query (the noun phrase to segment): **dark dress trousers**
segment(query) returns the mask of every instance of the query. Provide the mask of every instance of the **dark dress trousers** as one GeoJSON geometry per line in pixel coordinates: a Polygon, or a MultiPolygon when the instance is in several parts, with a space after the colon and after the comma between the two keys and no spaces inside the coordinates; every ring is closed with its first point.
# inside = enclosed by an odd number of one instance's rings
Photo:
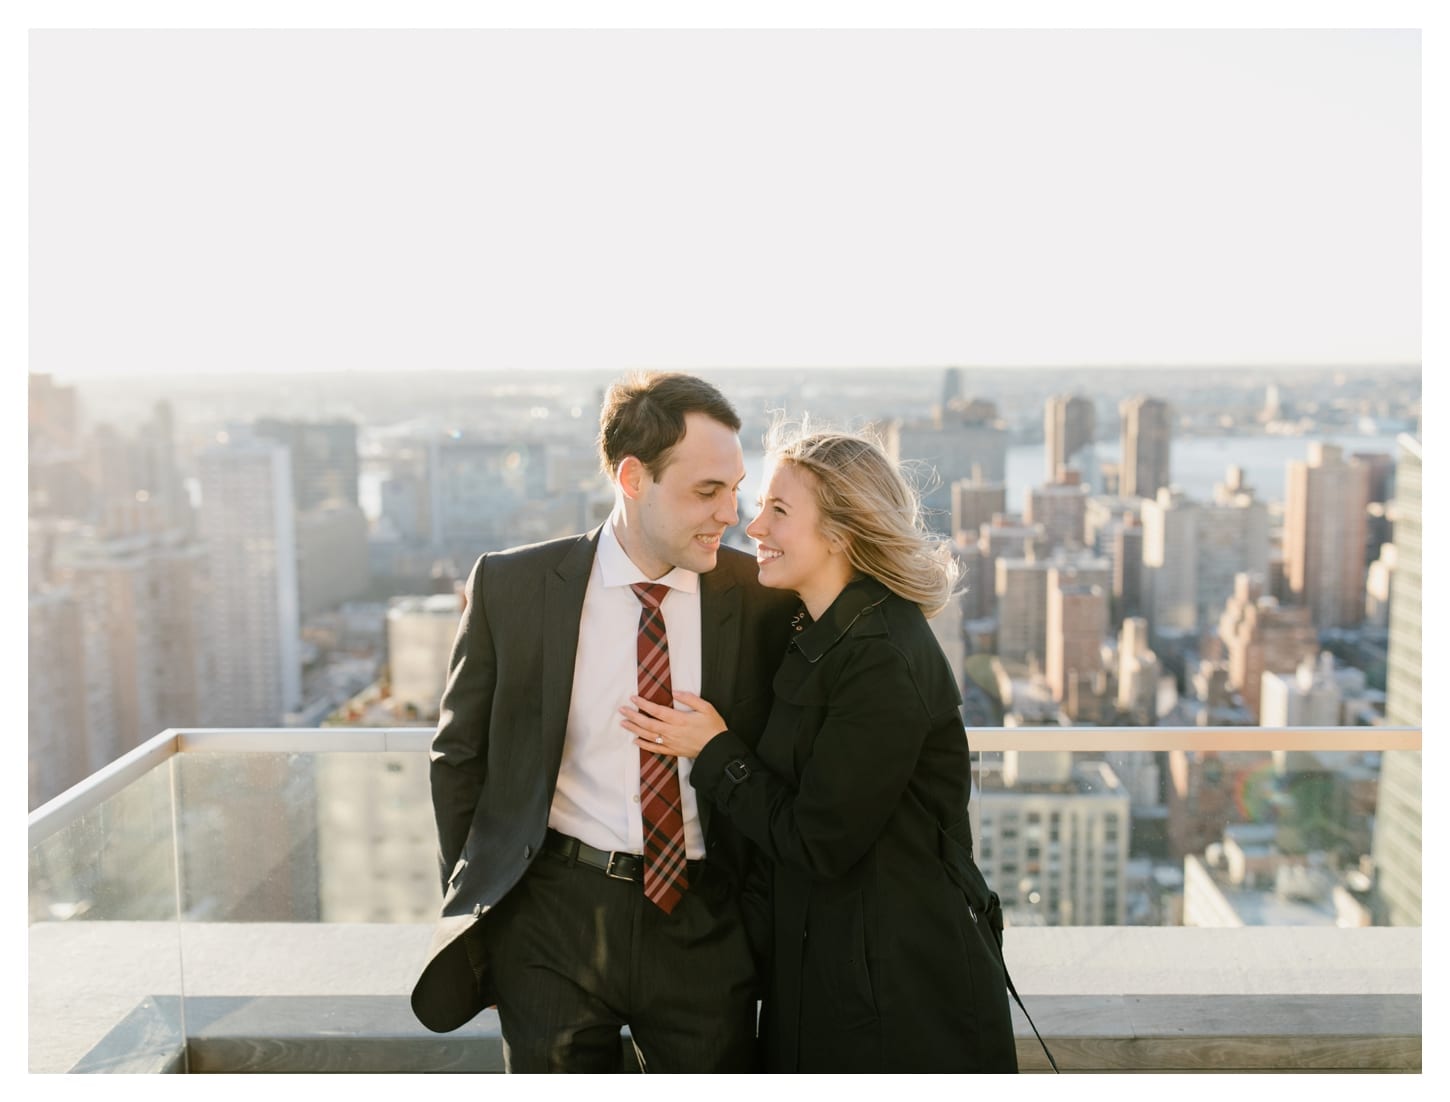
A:
{"type": "Polygon", "coordinates": [[[755,749],[730,730],[708,742],[691,771],[691,783],[773,861],[773,956],[762,1024],[766,1068],[775,1071],[1016,1071],[1015,1046],[1001,953],[989,927],[985,884],[971,860],[967,816],[970,785],[969,752],[952,671],[920,610],[871,578],[852,581],[822,617],[795,636],[774,682],[775,703],[755,749]]]}
{"type": "MultiPolygon", "coordinates": [[[[439,845],[443,906],[410,1004],[420,1023],[437,1032],[455,1030],[497,999],[478,926],[524,877],[544,841],[564,744],[582,608],[600,532],[482,555],[470,573],[467,602],[454,647],[432,748],[430,774],[439,845]]],[[[702,691],[741,732],[760,731],[769,710],[771,680],[787,642],[793,597],[759,586],[754,558],[722,546],[715,569],[700,576],[702,691]]],[[[701,802],[700,813],[707,851],[704,871],[690,891],[736,893],[746,876],[751,850],[730,824],[701,802]]]]}

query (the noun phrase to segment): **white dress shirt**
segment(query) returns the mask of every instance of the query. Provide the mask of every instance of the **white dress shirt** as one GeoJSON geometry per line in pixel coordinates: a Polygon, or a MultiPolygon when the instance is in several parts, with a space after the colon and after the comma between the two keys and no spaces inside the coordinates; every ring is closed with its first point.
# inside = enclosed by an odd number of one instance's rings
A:
{"type": "MultiPolygon", "coordinates": [[[[619,707],[634,707],[629,698],[638,692],[637,641],[641,605],[630,584],[652,581],[631,561],[614,534],[611,519],[602,528],[584,599],[563,753],[549,819],[551,828],[603,850],[643,853],[643,832],[640,808],[640,752],[631,733],[622,726],[619,707]]],[[[701,692],[701,627],[699,574],[678,567],[654,582],[671,587],[661,606],[665,623],[673,691],[701,692]]],[[[687,859],[703,858],[704,846],[695,794],[688,782],[691,760],[678,759],[687,859]]]]}

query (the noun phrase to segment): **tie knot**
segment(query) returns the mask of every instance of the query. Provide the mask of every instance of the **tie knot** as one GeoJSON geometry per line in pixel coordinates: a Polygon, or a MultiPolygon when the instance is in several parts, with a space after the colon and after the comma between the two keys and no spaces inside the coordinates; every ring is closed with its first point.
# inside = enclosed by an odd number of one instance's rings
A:
{"type": "Polygon", "coordinates": [[[659,609],[665,597],[671,589],[668,585],[657,583],[632,583],[631,588],[642,604],[651,609],[659,609]]]}

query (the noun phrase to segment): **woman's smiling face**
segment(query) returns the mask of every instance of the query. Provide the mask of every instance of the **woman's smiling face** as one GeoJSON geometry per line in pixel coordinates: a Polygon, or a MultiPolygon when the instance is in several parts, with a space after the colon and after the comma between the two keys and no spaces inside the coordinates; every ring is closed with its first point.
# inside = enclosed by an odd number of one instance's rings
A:
{"type": "Polygon", "coordinates": [[[760,511],[745,533],[757,542],[759,581],[766,587],[792,590],[800,594],[813,616],[820,615],[850,579],[852,571],[842,547],[822,534],[820,510],[817,502],[814,475],[790,462],[775,464],[762,496],[760,511]],[[825,604],[814,608],[823,599],[825,604]]]}

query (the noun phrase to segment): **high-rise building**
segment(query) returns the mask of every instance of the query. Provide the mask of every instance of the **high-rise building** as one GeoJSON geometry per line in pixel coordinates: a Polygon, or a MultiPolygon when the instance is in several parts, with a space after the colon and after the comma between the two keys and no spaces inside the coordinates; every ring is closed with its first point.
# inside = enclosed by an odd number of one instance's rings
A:
{"type": "Polygon", "coordinates": [[[1242,574],[1236,577],[1234,593],[1227,602],[1218,624],[1218,634],[1228,652],[1229,682],[1243,697],[1245,706],[1257,722],[1259,715],[1263,672],[1287,673],[1295,671],[1306,656],[1311,658],[1318,654],[1318,637],[1305,608],[1281,606],[1275,598],[1264,595],[1264,579],[1258,576],[1242,574]]]}
{"type": "Polygon", "coordinates": [[[1147,622],[1141,616],[1124,619],[1118,645],[1117,707],[1133,724],[1147,726],[1156,723],[1157,693],[1161,667],[1156,656],[1149,647],[1147,622]]]}
{"type": "Polygon", "coordinates": [[[1143,595],[1143,530],[1137,514],[1128,514],[1113,533],[1109,558],[1113,565],[1112,596],[1112,615],[1115,624],[1124,624],[1129,617],[1140,617],[1144,610],[1143,595]]]}
{"type": "Polygon", "coordinates": [[[1394,488],[1395,472],[1395,458],[1388,454],[1376,452],[1354,452],[1350,458],[1365,465],[1369,471],[1368,499],[1372,503],[1387,503],[1390,499],[1394,488]]]}
{"type": "Polygon", "coordinates": [[[953,366],[944,370],[941,397],[941,407],[945,408],[962,399],[962,370],[953,366]]]}
{"type": "Polygon", "coordinates": [[[960,479],[952,484],[952,528],[954,536],[965,533],[969,541],[977,541],[982,525],[992,523],[993,517],[1006,512],[1006,488],[1004,483],[979,482],[972,479],[960,479]]]}
{"type": "Polygon", "coordinates": [[[199,479],[202,498],[199,528],[209,553],[212,574],[211,617],[215,642],[214,722],[221,726],[276,726],[301,704],[301,660],[295,512],[289,450],[284,445],[261,439],[240,439],[207,449],[199,456],[199,479]]]}
{"type": "Polygon", "coordinates": [[[89,707],[83,728],[91,769],[99,769],[167,727],[195,726],[207,722],[211,671],[208,660],[217,630],[207,620],[208,563],[205,549],[179,532],[70,540],[56,556],[55,575],[83,609],[84,671],[89,707]]]}
{"type": "Polygon", "coordinates": [[[1027,662],[1033,655],[1040,661],[1045,656],[1046,638],[1046,592],[1048,564],[1027,558],[998,558],[995,563],[995,592],[998,624],[996,654],[1003,659],[1015,662],[1027,662]]]}
{"type": "Polygon", "coordinates": [[[980,542],[984,552],[993,564],[997,559],[1026,557],[1030,552],[1046,551],[1044,531],[1041,527],[1022,523],[1021,518],[1010,514],[997,514],[980,532],[980,542]]]}
{"type": "Polygon", "coordinates": [[[1086,509],[1090,494],[1089,487],[1081,483],[1078,471],[1065,471],[1060,481],[1033,487],[1029,490],[1024,517],[1026,524],[1042,524],[1049,547],[1077,548],[1084,545],[1086,509]]]}
{"type": "Polygon", "coordinates": [[[1130,839],[1129,796],[1110,766],[1102,762],[1072,763],[1070,754],[1007,752],[1001,765],[983,763],[979,771],[977,861],[987,880],[999,894],[1010,925],[1098,925],[1123,923],[1125,911],[1125,871],[1130,839]]]}
{"type": "Polygon", "coordinates": [[[1240,573],[1265,574],[1269,565],[1269,510],[1246,485],[1237,467],[1231,467],[1226,480],[1214,487],[1214,500],[1204,506],[1177,490],[1161,489],[1155,499],[1143,502],[1143,610],[1154,633],[1192,630],[1213,621],[1234,591],[1234,580],[1240,573]]]}
{"type": "Polygon", "coordinates": [[[1118,493],[1127,496],[1155,498],[1159,490],[1170,485],[1171,408],[1165,401],[1139,395],[1120,404],[1121,426],[1121,451],[1118,493]]]}
{"type": "Polygon", "coordinates": [[[28,699],[29,806],[32,810],[89,776],[92,771],[89,750],[89,710],[85,688],[87,681],[81,605],[67,588],[49,588],[30,593],[28,623],[28,699]]]}
{"type": "Polygon", "coordinates": [[[1198,623],[1207,625],[1214,621],[1234,591],[1235,579],[1240,572],[1263,576],[1267,574],[1270,548],[1268,507],[1244,481],[1240,467],[1230,467],[1224,482],[1215,485],[1213,502],[1200,506],[1196,529],[1197,556],[1195,586],[1198,623]]]}
{"type": "Polygon", "coordinates": [[[356,423],[344,420],[313,422],[262,418],[255,421],[254,432],[258,436],[278,441],[288,448],[291,465],[293,499],[297,510],[307,510],[332,500],[353,505],[359,504],[359,467],[356,423]]]}
{"type": "Polygon", "coordinates": [[[1372,501],[1366,508],[1366,536],[1365,561],[1373,564],[1379,557],[1382,549],[1393,540],[1393,526],[1389,514],[1393,506],[1386,503],[1372,501]]]}
{"type": "Polygon", "coordinates": [[[399,442],[386,457],[386,475],[379,485],[380,511],[376,534],[400,539],[408,544],[425,545],[432,534],[430,479],[431,444],[421,441],[399,442]]]}
{"type": "Polygon", "coordinates": [[[183,482],[177,460],[175,418],[171,403],[162,400],[154,405],[151,417],[140,431],[138,438],[138,466],[143,485],[139,488],[148,504],[152,504],[161,515],[166,528],[190,533],[194,532],[194,512],[183,482]]]}
{"type": "Polygon", "coordinates": [[[28,386],[28,445],[29,515],[77,517],[86,515],[94,502],[93,471],[84,459],[79,401],[75,388],[56,385],[48,374],[31,373],[28,386]]]}
{"type": "Polygon", "coordinates": [[[960,611],[964,621],[978,621],[992,616],[995,609],[994,575],[988,568],[988,561],[978,538],[968,538],[967,533],[960,533],[953,546],[953,552],[959,568],[960,611]]]}
{"type": "Polygon", "coordinates": [[[1317,659],[1305,658],[1293,673],[1265,671],[1262,675],[1259,722],[1263,727],[1332,727],[1341,725],[1341,693],[1334,676],[1333,655],[1322,651],[1317,659]]]}
{"type": "Polygon", "coordinates": [[[964,619],[962,605],[958,597],[953,596],[939,613],[927,621],[953,672],[955,682],[960,690],[963,683],[966,649],[966,640],[963,629],[964,619]]]}
{"type": "Polygon", "coordinates": [[[1140,514],[1142,499],[1103,494],[1094,494],[1088,498],[1085,509],[1085,543],[1101,556],[1110,557],[1113,535],[1119,526],[1130,518],[1137,520],[1140,514]]]}
{"type": "MultiPolygon", "coordinates": [[[[1393,507],[1397,569],[1390,602],[1386,698],[1386,721],[1393,726],[1421,727],[1421,703],[1422,591],[1422,525],[1421,498],[1423,474],[1421,440],[1403,434],[1398,440],[1398,457],[1393,507]]],[[[1422,910],[1422,764],[1420,752],[1394,751],[1383,754],[1372,847],[1375,871],[1374,895],[1379,919],[1393,925],[1420,925],[1422,910]]]]}
{"type": "Polygon", "coordinates": [[[97,514],[108,534],[118,536],[173,530],[190,533],[193,528],[192,508],[177,466],[174,418],[169,402],[157,402],[150,418],[133,433],[123,433],[108,424],[97,425],[88,442],[88,461],[92,469],[91,483],[95,489],[97,514]]]}
{"type": "Polygon", "coordinates": [[[1087,499],[1085,515],[1085,544],[1100,557],[1110,561],[1112,569],[1112,586],[1110,594],[1110,616],[1115,629],[1120,627],[1125,618],[1142,614],[1141,600],[1142,556],[1141,499],[1098,494],[1087,499]]]}
{"type": "Polygon", "coordinates": [[[1271,383],[1266,385],[1265,392],[1265,400],[1258,419],[1264,422],[1279,420],[1282,414],[1283,405],[1279,385],[1271,383]]]}
{"type": "Polygon", "coordinates": [[[1051,483],[1059,481],[1081,449],[1093,444],[1096,431],[1096,411],[1092,400],[1082,395],[1058,395],[1048,399],[1044,411],[1045,458],[1046,462],[1045,481],[1051,483]]]}
{"type": "Polygon", "coordinates": [[[1146,617],[1155,636],[1166,631],[1190,631],[1198,625],[1197,575],[1199,516],[1199,507],[1180,491],[1160,487],[1155,498],[1143,503],[1142,580],[1146,617]]]}
{"type": "Polygon", "coordinates": [[[296,522],[299,553],[298,567],[300,614],[304,619],[366,595],[370,581],[367,517],[358,506],[334,501],[299,512],[296,522]]]}
{"type": "Polygon", "coordinates": [[[544,539],[570,531],[577,516],[568,512],[563,498],[549,493],[548,445],[536,442],[504,442],[465,439],[433,440],[429,445],[429,516],[432,527],[430,541],[433,547],[470,563],[481,552],[544,539]]]}
{"type": "Polygon", "coordinates": [[[1284,525],[1284,549],[1289,589],[1295,603],[1309,607],[1316,628],[1357,626],[1363,619],[1364,605],[1366,530],[1370,469],[1358,460],[1344,461],[1340,447],[1316,442],[1310,444],[1308,462],[1293,461],[1289,464],[1284,525]]]}
{"type": "Polygon", "coordinates": [[[1016,514],[995,514],[989,523],[981,527],[978,542],[982,560],[981,569],[985,584],[981,616],[996,616],[996,580],[998,560],[1024,558],[1045,549],[1045,534],[1040,526],[1026,526],[1016,514]]]}
{"type": "Polygon", "coordinates": [[[80,446],[80,417],[78,396],[75,387],[57,385],[49,374],[31,373],[28,377],[28,441],[31,454],[72,452],[80,446]]]}
{"type": "Polygon", "coordinates": [[[335,923],[427,923],[436,913],[436,901],[419,881],[436,862],[436,844],[428,798],[428,755],[404,752],[385,754],[317,754],[315,856],[317,907],[319,921],[335,923]]]}
{"type": "Polygon", "coordinates": [[[449,666],[450,658],[463,608],[458,594],[439,594],[423,597],[396,598],[390,605],[387,614],[387,645],[391,696],[397,708],[424,720],[436,720],[449,666]]]}
{"type": "Polygon", "coordinates": [[[1068,698],[1072,678],[1094,679],[1102,670],[1102,649],[1109,632],[1107,591],[1103,585],[1085,584],[1073,568],[1052,568],[1049,572],[1047,589],[1046,674],[1054,699],[1061,702],[1068,698]]]}
{"type": "Polygon", "coordinates": [[[1029,550],[1029,557],[1020,559],[1000,558],[996,560],[995,585],[998,623],[997,654],[1006,661],[1027,662],[1032,658],[1044,663],[1047,654],[1048,596],[1051,571],[1072,568],[1080,584],[1100,587],[1105,594],[1110,584],[1109,563],[1083,551],[1072,553],[1059,552],[1049,557],[1038,558],[1029,550]]]}
{"type": "Polygon", "coordinates": [[[1388,629],[1394,581],[1398,557],[1394,543],[1386,543],[1381,547],[1378,558],[1370,565],[1366,581],[1366,594],[1365,617],[1367,624],[1382,629],[1388,629]]]}
{"type": "Polygon", "coordinates": [[[883,445],[894,462],[923,461],[931,472],[921,495],[925,518],[934,530],[948,535],[951,522],[951,485],[962,478],[973,477],[977,482],[1005,483],[1008,430],[994,403],[974,398],[970,401],[956,400],[939,409],[931,420],[911,422],[893,421],[884,426],[883,445]]]}
{"type": "Polygon", "coordinates": [[[1233,591],[1235,576],[1245,572],[1263,575],[1268,568],[1269,536],[1267,508],[1243,482],[1238,468],[1231,468],[1227,481],[1216,486],[1213,501],[1202,505],[1176,490],[1160,489],[1156,499],[1143,501],[1142,578],[1146,615],[1154,632],[1189,631],[1214,620],[1233,591]]]}

